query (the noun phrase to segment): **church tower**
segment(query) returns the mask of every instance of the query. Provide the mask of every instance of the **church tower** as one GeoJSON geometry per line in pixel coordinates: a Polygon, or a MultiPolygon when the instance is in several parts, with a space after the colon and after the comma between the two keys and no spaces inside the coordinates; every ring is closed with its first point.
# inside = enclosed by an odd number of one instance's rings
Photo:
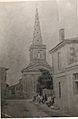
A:
{"type": "Polygon", "coordinates": [[[46,58],[46,45],[43,44],[42,39],[40,25],[38,13],[38,9],[36,8],[35,22],[34,26],[34,30],[32,43],[29,50],[30,52],[30,62],[22,71],[22,79],[23,91],[27,99],[28,97],[30,98],[32,97],[35,92],[36,94],[36,87],[39,77],[41,74],[40,69],[45,69],[51,71],[51,68],[49,64],[47,63],[46,58]]]}
{"type": "Polygon", "coordinates": [[[46,47],[47,46],[43,45],[42,40],[41,32],[39,18],[38,13],[38,9],[36,8],[35,22],[34,27],[33,39],[32,43],[30,47],[30,61],[31,63],[36,62],[42,62],[46,61],[46,47]]]}

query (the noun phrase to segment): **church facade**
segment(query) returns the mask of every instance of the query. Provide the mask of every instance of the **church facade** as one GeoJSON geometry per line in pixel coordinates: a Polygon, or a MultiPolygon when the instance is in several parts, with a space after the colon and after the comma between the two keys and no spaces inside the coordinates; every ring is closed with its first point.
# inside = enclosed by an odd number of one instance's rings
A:
{"type": "Polygon", "coordinates": [[[28,66],[22,70],[22,80],[23,90],[24,96],[29,97],[27,98],[31,98],[36,92],[36,87],[38,78],[41,74],[40,69],[45,69],[51,71],[51,68],[49,64],[47,63],[46,58],[46,45],[43,44],[42,39],[40,27],[40,25],[38,13],[38,9],[36,9],[35,22],[34,27],[33,40],[29,50],[30,54],[30,62],[28,66]]]}

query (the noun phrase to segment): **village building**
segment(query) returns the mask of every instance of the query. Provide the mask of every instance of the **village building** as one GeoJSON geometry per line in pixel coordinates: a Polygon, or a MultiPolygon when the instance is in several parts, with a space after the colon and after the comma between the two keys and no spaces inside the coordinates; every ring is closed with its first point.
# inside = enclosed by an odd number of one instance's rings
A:
{"type": "Polygon", "coordinates": [[[52,63],[54,79],[53,78],[54,88],[56,98],[55,102],[57,106],[61,109],[65,111],[73,112],[77,114],[78,114],[78,37],[73,38],[65,39],[65,36],[64,29],[60,29],[59,33],[59,37],[60,41],[55,47],[50,50],[50,54],[52,55],[52,63]]]}
{"type": "Polygon", "coordinates": [[[23,89],[22,82],[21,84],[22,79],[19,79],[19,82],[13,85],[9,86],[9,89],[8,98],[19,98],[17,99],[23,98],[23,89]]]}
{"type": "Polygon", "coordinates": [[[29,97],[27,98],[31,98],[36,92],[36,88],[38,77],[39,77],[41,73],[39,69],[45,69],[50,71],[51,73],[51,68],[49,64],[47,63],[46,58],[46,45],[43,44],[42,39],[40,27],[40,25],[38,13],[38,9],[36,9],[35,22],[34,27],[33,40],[29,50],[30,52],[30,62],[28,66],[22,70],[22,80],[23,90],[24,96],[29,97]]]}
{"type": "Polygon", "coordinates": [[[7,90],[7,85],[6,81],[7,77],[7,72],[8,68],[2,67],[0,67],[0,81],[1,91],[0,89],[1,93],[1,103],[2,105],[6,102],[5,101],[7,90]]]}

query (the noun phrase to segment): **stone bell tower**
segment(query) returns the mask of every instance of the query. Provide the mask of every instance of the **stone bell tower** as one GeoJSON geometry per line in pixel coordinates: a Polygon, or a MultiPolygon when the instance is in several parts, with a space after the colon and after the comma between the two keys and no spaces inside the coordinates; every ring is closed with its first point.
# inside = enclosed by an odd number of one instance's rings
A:
{"type": "Polygon", "coordinates": [[[30,52],[30,62],[22,71],[22,79],[23,91],[25,95],[23,95],[27,97],[25,98],[31,98],[34,94],[35,92],[36,94],[36,88],[38,79],[41,74],[40,69],[45,69],[51,71],[51,67],[50,66],[47,62],[46,59],[46,44],[45,46],[42,42],[42,39],[40,25],[38,13],[38,9],[36,8],[35,22],[34,26],[34,30],[32,43],[29,50],[30,52]]]}
{"type": "Polygon", "coordinates": [[[46,61],[46,47],[47,46],[43,45],[42,40],[41,32],[39,18],[38,13],[38,9],[36,8],[35,22],[34,27],[33,39],[32,43],[30,47],[30,62],[41,62],[46,61]]]}

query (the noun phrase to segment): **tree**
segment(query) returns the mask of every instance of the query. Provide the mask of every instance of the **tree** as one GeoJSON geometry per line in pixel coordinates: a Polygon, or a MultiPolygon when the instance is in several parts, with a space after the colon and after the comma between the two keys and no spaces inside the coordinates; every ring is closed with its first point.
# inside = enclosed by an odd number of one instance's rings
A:
{"type": "Polygon", "coordinates": [[[41,74],[38,79],[37,90],[37,92],[41,94],[43,89],[45,88],[48,89],[53,89],[53,78],[49,71],[44,69],[40,69],[41,74]]]}

